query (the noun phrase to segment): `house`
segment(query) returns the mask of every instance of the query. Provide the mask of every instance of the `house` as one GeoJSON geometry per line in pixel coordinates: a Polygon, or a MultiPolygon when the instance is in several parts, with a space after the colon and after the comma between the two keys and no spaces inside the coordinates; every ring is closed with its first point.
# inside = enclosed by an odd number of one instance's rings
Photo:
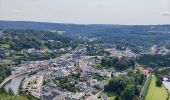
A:
{"type": "Polygon", "coordinates": [[[92,86],[98,85],[97,79],[91,79],[89,82],[91,87],[92,86]]]}
{"type": "Polygon", "coordinates": [[[63,69],[57,69],[54,73],[54,77],[59,78],[64,77],[69,75],[69,72],[67,70],[63,69]]]}
{"type": "Polygon", "coordinates": [[[52,100],[67,100],[67,96],[68,98],[67,94],[58,94],[60,95],[56,95],[52,100]]]}
{"type": "Polygon", "coordinates": [[[84,95],[85,97],[85,93],[81,92],[83,93],[76,93],[74,96],[73,94],[71,100],[80,100],[84,95]]]}
{"type": "Polygon", "coordinates": [[[80,89],[80,90],[84,91],[87,87],[86,83],[80,82],[74,86],[80,89]]]}
{"type": "Polygon", "coordinates": [[[149,70],[147,69],[145,69],[141,72],[145,75],[148,75],[149,74],[149,70]]]}

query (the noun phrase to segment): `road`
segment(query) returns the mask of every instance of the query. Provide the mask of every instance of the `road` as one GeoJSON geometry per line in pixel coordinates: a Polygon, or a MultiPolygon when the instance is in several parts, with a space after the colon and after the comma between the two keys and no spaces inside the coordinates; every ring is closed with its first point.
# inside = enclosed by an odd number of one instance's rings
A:
{"type": "Polygon", "coordinates": [[[102,89],[101,91],[94,95],[87,97],[87,99],[85,100],[98,100],[98,96],[104,91],[102,89]]]}
{"type": "MultiPolygon", "coordinates": [[[[147,85],[149,80],[151,80],[148,78],[152,76],[149,75],[153,75],[151,73],[147,75],[147,78],[145,82],[143,87],[142,88],[141,93],[140,91],[140,96],[138,97],[142,97],[143,96],[143,92],[147,85]]],[[[150,82],[149,81],[149,83],[150,83],[150,82]]],[[[147,86],[147,88],[148,88],[148,87],[147,86]]]]}

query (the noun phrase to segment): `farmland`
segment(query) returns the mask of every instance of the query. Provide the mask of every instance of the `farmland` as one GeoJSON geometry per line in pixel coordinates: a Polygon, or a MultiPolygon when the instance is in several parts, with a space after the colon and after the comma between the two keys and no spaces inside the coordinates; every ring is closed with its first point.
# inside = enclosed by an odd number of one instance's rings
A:
{"type": "Polygon", "coordinates": [[[152,75],[152,77],[148,90],[147,94],[145,98],[145,100],[167,100],[168,96],[168,93],[165,87],[164,86],[160,87],[157,87],[156,84],[156,80],[157,80],[155,75],[152,75]]]}

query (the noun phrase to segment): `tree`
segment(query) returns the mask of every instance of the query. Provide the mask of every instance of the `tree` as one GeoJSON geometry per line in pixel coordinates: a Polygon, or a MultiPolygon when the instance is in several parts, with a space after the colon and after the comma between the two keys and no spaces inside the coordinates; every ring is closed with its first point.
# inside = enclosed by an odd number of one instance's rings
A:
{"type": "Polygon", "coordinates": [[[133,100],[135,96],[135,86],[133,85],[127,85],[124,90],[123,94],[124,100],[133,100]]]}
{"type": "Polygon", "coordinates": [[[7,92],[4,87],[1,87],[0,89],[0,93],[8,94],[7,93],[7,92]]]}
{"type": "Polygon", "coordinates": [[[129,75],[122,75],[115,77],[112,78],[109,82],[104,88],[105,91],[109,91],[112,92],[112,91],[116,92],[116,93],[120,99],[121,100],[137,100],[135,99],[139,97],[142,85],[141,83],[142,83],[145,78],[146,77],[140,76],[142,75],[139,71],[135,72],[133,72],[130,68],[128,74],[129,75]]]}
{"type": "Polygon", "coordinates": [[[3,79],[0,75],[0,84],[3,80],[3,79]]]}
{"type": "Polygon", "coordinates": [[[162,80],[161,79],[157,79],[156,84],[156,86],[161,87],[162,85],[162,80]]]}
{"type": "Polygon", "coordinates": [[[14,95],[14,93],[12,89],[10,87],[8,90],[8,94],[10,95],[14,95]]]}
{"type": "Polygon", "coordinates": [[[127,75],[130,76],[134,75],[133,74],[133,71],[130,67],[127,71],[127,75]]]}
{"type": "Polygon", "coordinates": [[[106,61],[103,57],[101,60],[101,66],[106,66],[106,61]]]}
{"type": "Polygon", "coordinates": [[[159,67],[158,66],[158,64],[154,63],[150,63],[149,66],[153,68],[159,67]]]}

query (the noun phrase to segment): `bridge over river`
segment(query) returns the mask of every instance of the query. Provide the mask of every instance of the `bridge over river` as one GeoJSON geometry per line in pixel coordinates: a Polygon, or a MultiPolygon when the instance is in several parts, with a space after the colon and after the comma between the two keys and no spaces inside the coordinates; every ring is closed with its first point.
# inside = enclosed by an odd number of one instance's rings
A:
{"type": "Polygon", "coordinates": [[[18,76],[25,74],[27,74],[27,72],[22,72],[24,73],[14,74],[16,75],[11,75],[4,80],[0,85],[0,88],[3,86],[12,79],[18,76]]]}
{"type": "Polygon", "coordinates": [[[21,71],[21,72],[17,74],[13,74],[8,77],[0,84],[0,88],[6,84],[8,82],[14,78],[19,76],[22,75],[27,74],[38,71],[38,70],[45,69],[42,67],[38,67],[38,68],[25,71],[21,71]]]}

